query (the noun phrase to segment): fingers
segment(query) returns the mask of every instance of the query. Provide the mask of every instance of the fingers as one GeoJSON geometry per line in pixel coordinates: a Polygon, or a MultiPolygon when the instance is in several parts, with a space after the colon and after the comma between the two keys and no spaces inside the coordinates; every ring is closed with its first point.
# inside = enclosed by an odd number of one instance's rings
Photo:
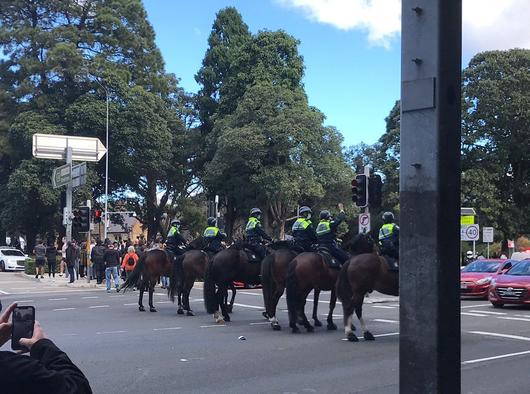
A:
{"type": "Polygon", "coordinates": [[[12,303],[4,312],[0,317],[0,323],[7,323],[11,314],[16,307],[17,307],[17,303],[12,303]]]}

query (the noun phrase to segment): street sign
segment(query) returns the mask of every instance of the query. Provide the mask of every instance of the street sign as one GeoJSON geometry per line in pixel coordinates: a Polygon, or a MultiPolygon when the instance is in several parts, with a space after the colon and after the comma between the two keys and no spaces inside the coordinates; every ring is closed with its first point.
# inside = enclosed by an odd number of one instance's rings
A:
{"type": "Polygon", "coordinates": [[[515,247],[515,242],[512,240],[508,240],[507,245],[509,249],[514,249],[515,247]]]}
{"type": "Polygon", "coordinates": [[[71,164],[66,164],[56,168],[53,170],[52,179],[52,184],[54,188],[58,188],[66,185],[70,182],[71,178],[72,167],[71,164]]]}
{"type": "Polygon", "coordinates": [[[66,160],[66,148],[72,148],[72,160],[77,161],[86,161],[97,162],[104,156],[107,150],[101,141],[97,138],[46,134],[35,133],[33,137],[32,155],[37,158],[51,159],[66,160]]]}
{"type": "Polygon", "coordinates": [[[492,227],[483,227],[483,242],[486,243],[493,243],[494,241],[494,228],[492,227]]]}
{"type": "Polygon", "coordinates": [[[473,224],[471,225],[465,225],[461,226],[461,240],[464,241],[478,241],[480,236],[479,228],[479,224],[473,224]]]}
{"type": "Polygon", "coordinates": [[[73,166],[72,167],[72,187],[75,188],[83,185],[86,184],[86,177],[87,167],[86,162],[84,162],[77,165],[73,166]]]}
{"type": "Polygon", "coordinates": [[[359,234],[365,233],[369,232],[371,228],[370,224],[371,222],[371,218],[369,213],[363,213],[359,215],[359,234]]]}
{"type": "Polygon", "coordinates": [[[461,221],[461,225],[469,225],[474,224],[474,216],[472,215],[462,215],[461,218],[460,223],[461,221]]]}

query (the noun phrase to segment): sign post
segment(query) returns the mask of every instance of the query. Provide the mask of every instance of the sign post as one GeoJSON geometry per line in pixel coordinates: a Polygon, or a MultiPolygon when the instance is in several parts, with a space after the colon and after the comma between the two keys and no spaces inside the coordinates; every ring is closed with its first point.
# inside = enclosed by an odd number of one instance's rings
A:
{"type": "Polygon", "coordinates": [[[494,242],[494,228],[492,227],[483,227],[483,242],[487,243],[487,258],[491,257],[490,256],[490,243],[494,242]]]}
{"type": "Polygon", "coordinates": [[[363,213],[359,215],[359,234],[365,234],[371,231],[371,220],[370,213],[363,213]]]}

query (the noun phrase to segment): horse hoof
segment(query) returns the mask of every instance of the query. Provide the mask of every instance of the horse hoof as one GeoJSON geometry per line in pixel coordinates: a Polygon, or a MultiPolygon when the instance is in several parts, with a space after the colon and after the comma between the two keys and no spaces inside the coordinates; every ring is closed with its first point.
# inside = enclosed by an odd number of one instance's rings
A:
{"type": "Polygon", "coordinates": [[[279,331],[281,330],[281,326],[277,323],[273,323],[275,324],[271,324],[272,329],[275,331],[279,331]]]}
{"type": "Polygon", "coordinates": [[[308,325],[304,328],[306,328],[307,332],[314,332],[314,327],[310,325],[308,325]]]}
{"type": "Polygon", "coordinates": [[[178,309],[177,312],[178,315],[183,315],[184,313],[183,309],[178,309]]]}
{"type": "Polygon", "coordinates": [[[322,324],[316,317],[314,320],[314,326],[319,327],[323,326],[322,325],[322,324]]]}
{"type": "Polygon", "coordinates": [[[347,340],[351,342],[358,342],[359,340],[357,336],[352,332],[349,332],[347,335],[347,340]]]}
{"type": "Polygon", "coordinates": [[[352,331],[356,331],[356,327],[352,324],[351,325],[351,329],[352,331]]]}
{"type": "Polygon", "coordinates": [[[188,310],[186,313],[186,316],[194,316],[194,313],[192,311],[188,310]]]}
{"type": "Polygon", "coordinates": [[[332,323],[328,323],[327,326],[327,330],[337,330],[337,328],[336,324],[332,323]]]}
{"type": "Polygon", "coordinates": [[[364,333],[364,339],[368,341],[372,341],[376,339],[375,338],[371,332],[367,331],[365,332],[364,333]]]}
{"type": "Polygon", "coordinates": [[[152,307],[150,307],[149,311],[150,309],[150,312],[157,312],[156,308],[152,307]]]}
{"type": "Polygon", "coordinates": [[[233,307],[228,307],[227,310],[228,313],[233,313],[233,307]]]}
{"type": "Polygon", "coordinates": [[[266,313],[268,312],[262,312],[262,316],[266,319],[268,320],[269,318],[268,314],[266,313]]]}
{"type": "Polygon", "coordinates": [[[143,306],[139,306],[139,311],[141,312],[145,311],[145,308],[143,306]]]}
{"type": "Polygon", "coordinates": [[[225,320],[223,318],[219,318],[217,319],[216,319],[215,323],[218,324],[225,324],[225,320]]]}
{"type": "Polygon", "coordinates": [[[224,316],[224,320],[227,322],[230,322],[231,321],[230,316],[226,315],[228,316],[224,316]]]}
{"type": "Polygon", "coordinates": [[[292,327],[291,330],[292,328],[292,333],[294,334],[298,334],[300,333],[300,329],[297,327],[292,327]]]}

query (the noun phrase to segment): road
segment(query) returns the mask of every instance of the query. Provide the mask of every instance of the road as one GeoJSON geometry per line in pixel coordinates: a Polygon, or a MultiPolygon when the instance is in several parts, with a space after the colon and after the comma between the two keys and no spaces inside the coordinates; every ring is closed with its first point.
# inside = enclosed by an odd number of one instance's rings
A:
{"type": "MultiPolygon", "coordinates": [[[[160,288],[156,292],[157,313],[139,312],[137,308],[137,293],[109,294],[102,289],[91,289],[55,287],[29,280],[11,273],[0,273],[0,295],[4,306],[13,301],[36,307],[36,316],[43,326],[46,333],[86,374],[95,393],[204,393],[208,392],[245,393],[398,393],[398,327],[399,305],[397,301],[367,304],[364,313],[371,331],[377,337],[374,342],[349,343],[343,340],[341,306],[337,305],[335,312],[339,331],[329,331],[318,327],[314,333],[291,334],[286,328],[285,300],[281,301],[279,319],[285,330],[273,332],[261,316],[262,302],[260,290],[242,290],[238,293],[231,323],[215,325],[211,316],[205,313],[200,288],[192,292],[192,305],[197,315],[193,317],[177,316],[174,307],[160,288]]],[[[493,309],[487,301],[462,301],[462,393],[518,393],[530,391],[528,368],[530,364],[530,309],[516,308],[493,309]]],[[[324,316],[327,312],[326,295],[321,295],[320,312],[324,316]]]]}

